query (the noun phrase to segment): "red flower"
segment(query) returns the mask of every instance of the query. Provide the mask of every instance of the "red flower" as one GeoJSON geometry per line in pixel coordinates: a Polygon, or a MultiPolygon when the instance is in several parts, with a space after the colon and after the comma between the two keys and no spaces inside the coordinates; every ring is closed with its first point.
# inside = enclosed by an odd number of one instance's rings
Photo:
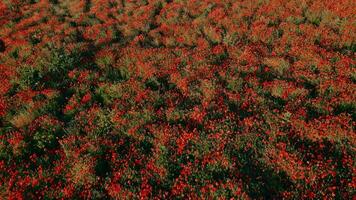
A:
{"type": "Polygon", "coordinates": [[[192,113],[191,114],[191,119],[199,123],[202,123],[205,115],[205,113],[201,111],[198,107],[194,107],[194,109],[192,113]]]}
{"type": "Polygon", "coordinates": [[[81,101],[81,103],[85,104],[86,103],[90,101],[91,99],[91,94],[90,93],[86,93],[88,94],[84,95],[81,101]]]}
{"type": "Polygon", "coordinates": [[[2,116],[6,114],[5,109],[6,111],[6,105],[4,99],[0,98],[0,116],[2,116]]]}
{"type": "Polygon", "coordinates": [[[224,53],[224,47],[222,45],[218,45],[214,47],[212,51],[215,55],[218,55],[224,53]]]}

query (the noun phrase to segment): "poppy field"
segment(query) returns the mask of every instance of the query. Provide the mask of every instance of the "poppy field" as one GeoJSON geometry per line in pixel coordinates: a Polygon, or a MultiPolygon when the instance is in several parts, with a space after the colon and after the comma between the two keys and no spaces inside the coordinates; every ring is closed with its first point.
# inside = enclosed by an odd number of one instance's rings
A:
{"type": "Polygon", "coordinates": [[[356,198],[356,15],[354,0],[184,0],[0,0],[0,199],[221,199],[329,199],[352,200],[356,198]]]}

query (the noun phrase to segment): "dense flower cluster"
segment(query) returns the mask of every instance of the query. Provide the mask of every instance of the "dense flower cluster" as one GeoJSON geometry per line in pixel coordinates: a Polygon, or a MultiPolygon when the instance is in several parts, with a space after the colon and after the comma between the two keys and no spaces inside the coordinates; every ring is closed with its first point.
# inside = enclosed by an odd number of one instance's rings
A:
{"type": "Polygon", "coordinates": [[[354,0],[344,0],[214,0],[5,0],[0,2],[0,154],[0,199],[353,199],[356,194],[356,127],[356,34],[354,0]]]}

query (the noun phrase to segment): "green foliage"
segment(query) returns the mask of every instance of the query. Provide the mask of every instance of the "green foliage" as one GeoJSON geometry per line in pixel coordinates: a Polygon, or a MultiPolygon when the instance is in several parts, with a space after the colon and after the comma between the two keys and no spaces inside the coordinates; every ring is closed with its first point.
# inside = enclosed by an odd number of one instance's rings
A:
{"type": "Polygon", "coordinates": [[[89,136],[93,138],[91,139],[96,139],[98,138],[109,134],[113,128],[113,125],[111,121],[111,113],[107,111],[103,110],[99,110],[96,114],[96,115],[93,122],[96,126],[91,132],[89,136]]]}
{"type": "Polygon", "coordinates": [[[33,67],[31,66],[25,66],[18,69],[19,76],[19,80],[18,83],[20,87],[20,88],[24,89],[28,87],[31,87],[31,89],[36,89],[40,88],[43,83],[42,82],[43,77],[43,73],[42,69],[33,67]]]}
{"type": "Polygon", "coordinates": [[[224,199],[347,199],[355,193],[352,185],[355,162],[355,129],[356,109],[354,87],[356,81],[355,68],[352,6],[350,2],[313,1],[303,2],[295,0],[283,2],[264,0],[241,1],[227,0],[222,1],[158,0],[121,1],[36,0],[16,1],[6,0],[0,4],[2,29],[0,33],[4,48],[0,56],[0,176],[0,199],[224,199]]]}
{"type": "Polygon", "coordinates": [[[334,113],[338,115],[338,114],[343,113],[347,113],[351,115],[354,121],[356,118],[356,103],[352,102],[354,103],[348,102],[340,102],[342,103],[338,104],[334,110],[334,113]]]}
{"type": "Polygon", "coordinates": [[[54,145],[55,139],[56,136],[54,134],[56,133],[46,130],[39,130],[41,131],[36,131],[33,138],[36,143],[36,147],[38,147],[40,149],[45,149],[46,147],[50,147],[54,145]]]}
{"type": "Polygon", "coordinates": [[[130,76],[130,73],[127,68],[123,67],[109,67],[105,69],[106,77],[110,80],[114,82],[123,82],[129,80],[130,76]]]}
{"type": "Polygon", "coordinates": [[[53,123],[47,120],[49,119],[44,119],[41,123],[40,127],[36,128],[36,129],[33,134],[33,138],[32,139],[30,148],[35,148],[29,150],[40,153],[46,152],[44,151],[52,149],[57,148],[59,144],[58,142],[58,138],[62,138],[63,132],[62,128],[60,124],[51,124],[53,123]]]}
{"type": "Polygon", "coordinates": [[[108,105],[112,105],[112,103],[116,100],[120,99],[122,97],[124,90],[124,89],[121,84],[107,84],[109,85],[104,85],[100,87],[97,88],[95,94],[96,92],[96,97],[99,102],[104,103],[102,104],[106,106],[108,105]]]}

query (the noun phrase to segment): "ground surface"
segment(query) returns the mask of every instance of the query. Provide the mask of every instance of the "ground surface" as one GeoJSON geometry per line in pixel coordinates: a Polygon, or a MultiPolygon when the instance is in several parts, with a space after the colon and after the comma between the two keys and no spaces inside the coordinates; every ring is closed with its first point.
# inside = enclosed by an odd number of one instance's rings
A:
{"type": "Polygon", "coordinates": [[[356,91],[355,45],[356,21],[355,2],[351,0],[318,0],[130,0],[0,0],[0,199],[232,199],[353,199],[356,187],[355,147],[356,91]]]}

